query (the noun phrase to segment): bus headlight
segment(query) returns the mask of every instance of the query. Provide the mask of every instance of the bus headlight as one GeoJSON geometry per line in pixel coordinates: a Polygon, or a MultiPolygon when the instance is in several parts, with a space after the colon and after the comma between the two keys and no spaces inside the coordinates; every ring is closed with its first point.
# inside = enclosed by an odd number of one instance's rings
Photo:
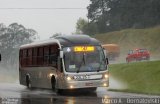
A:
{"type": "Polygon", "coordinates": [[[66,79],[69,81],[73,79],[72,78],[68,76],[67,77],[66,79]]]}
{"type": "Polygon", "coordinates": [[[108,85],[105,83],[102,85],[105,87],[108,85]]]}
{"type": "Polygon", "coordinates": [[[66,76],[67,81],[69,81],[73,80],[73,77],[71,76],[66,76]]]}
{"type": "Polygon", "coordinates": [[[109,77],[108,74],[105,74],[104,77],[105,78],[107,79],[109,77]]]}
{"type": "Polygon", "coordinates": [[[108,79],[109,77],[109,75],[105,73],[103,76],[104,79],[108,79]]]}
{"type": "Polygon", "coordinates": [[[50,73],[49,75],[50,79],[54,74],[52,73],[50,73]]]}
{"type": "Polygon", "coordinates": [[[70,89],[73,89],[73,85],[70,85],[70,89]]]}

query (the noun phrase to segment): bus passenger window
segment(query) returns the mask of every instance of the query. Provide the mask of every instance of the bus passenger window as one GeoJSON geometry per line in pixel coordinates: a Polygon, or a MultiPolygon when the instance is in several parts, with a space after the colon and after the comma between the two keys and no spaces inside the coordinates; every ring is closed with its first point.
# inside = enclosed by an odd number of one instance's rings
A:
{"type": "Polygon", "coordinates": [[[38,50],[37,62],[38,66],[42,66],[43,64],[43,47],[39,47],[38,50]]]}
{"type": "Polygon", "coordinates": [[[29,49],[28,50],[28,66],[32,66],[32,48],[31,48],[29,49]]]}
{"type": "Polygon", "coordinates": [[[57,49],[56,45],[52,45],[51,47],[50,45],[50,57],[49,64],[54,67],[57,67],[58,56],[57,51],[58,53],[58,47],[57,49]]]}
{"type": "Polygon", "coordinates": [[[20,50],[19,62],[21,63],[19,63],[23,68],[23,50],[20,50]]]}
{"type": "Polygon", "coordinates": [[[44,47],[44,65],[48,65],[49,63],[49,46],[45,46],[47,47],[44,47]]]}
{"type": "Polygon", "coordinates": [[[33,51],[32,58],[33,56],[32,60],[33,58],[32,65],[35,66],[37,65],[37,48],[33,48],[33,51]]]}
{"type": "Polygon", "coordinates": [[[24,49],[23,52],[22,62],[22,66],[26,66],[27,62],[27,49],[24,49]]]}

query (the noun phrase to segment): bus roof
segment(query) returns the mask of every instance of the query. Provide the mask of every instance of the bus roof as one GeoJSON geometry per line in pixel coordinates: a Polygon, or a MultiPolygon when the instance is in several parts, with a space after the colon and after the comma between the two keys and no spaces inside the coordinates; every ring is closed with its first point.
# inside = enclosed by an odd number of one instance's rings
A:
{"type": "Polygon", "coordinates": [[[62,36],[58,36],[54,38],[42,41],[30,43],[31,44],[26,44],[21,46],[20,48],[22,49],[26,48],[39,46],[57,43],[58,45],[58,43],[62,46],[64,47],[78,45],[100,45],[100,42],[95,39],[90,37],[86,35],[64,35],[62,36]]]}
{"type": "Polygon", "coordinates": [[[54,39],[58,39],[61,45],[64,47],[76,45],[100,45],[100,42],[99,41],[95,39],[90,37],[91,36],[85,35],[62,35],[64,36],[59,36],[54,39]]]}
{"type": "Polygon", "coordinates": [[[20,46],[21,49],[26,48],[39,46],[51,44],[58,43],[58,40],[51,38],[53,39],[51,39],[40,41],[35,42],[27,44],[20,46]]]}
{"type": "Polygon", "coordinates": [[[120,46],[117,44],[104,44],[101,46],[112,46],[115,47],[113,46],[118,47],[120,46]]]}

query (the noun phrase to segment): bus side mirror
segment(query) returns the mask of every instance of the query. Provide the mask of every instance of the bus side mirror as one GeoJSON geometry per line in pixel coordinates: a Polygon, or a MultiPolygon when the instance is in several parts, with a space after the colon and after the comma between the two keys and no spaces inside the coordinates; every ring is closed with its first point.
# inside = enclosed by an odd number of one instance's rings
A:
{"type": "Polygon", "coordinates": [[[0,55],[0,62],[1,60],[1,53],[0,55]]]}
{"type": "Polygon", "coordinates": [[[64,54],[63,51],[60,51],[60,58],[63,58],[64,54]]]}
{"type": "Polygon", "coordinates": [[[103,50],[105,57],[107,66],[109,63],[109,61],[107,57],[107,52],[104,47],[103,50]]]}
{"type": "Polygon", "coordinates": [[[106,63],[108,66],[109,62],[108,58],[106,58],[106,59],[106,63]]]}
{"type": "Polygon", "coordinates": [[[107,56],[107,53],[105,52],[107,52],[103,47],[103,51],[106,59],[107,56]]]}

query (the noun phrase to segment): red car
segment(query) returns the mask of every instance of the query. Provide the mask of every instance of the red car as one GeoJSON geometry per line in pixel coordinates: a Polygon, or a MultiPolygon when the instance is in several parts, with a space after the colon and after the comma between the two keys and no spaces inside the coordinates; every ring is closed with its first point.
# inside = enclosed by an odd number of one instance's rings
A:
{"type": "Polygon", "coordinates": [[[136,49],[134,50],[129,50],[128,56],[126,58],[126,62],[128,62],[128,63],[132,61],[137,61],[146,60],[150,60],[150,52],[146,49],[136,49]]]}

